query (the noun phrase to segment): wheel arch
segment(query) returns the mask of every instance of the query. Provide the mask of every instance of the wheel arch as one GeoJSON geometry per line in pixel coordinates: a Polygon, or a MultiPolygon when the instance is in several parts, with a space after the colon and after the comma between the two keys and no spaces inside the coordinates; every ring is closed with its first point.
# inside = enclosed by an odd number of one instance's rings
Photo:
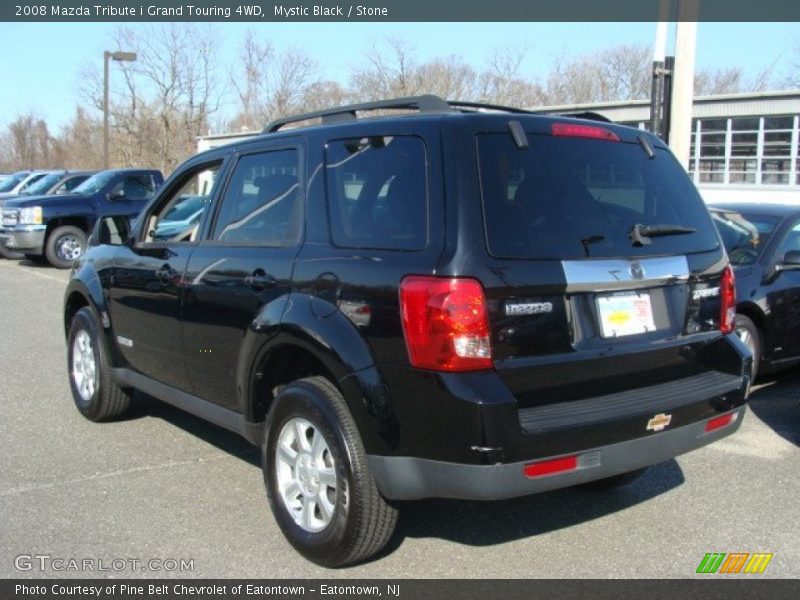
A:
{"type": "Polygon", "coordinates": [[[772,347],[772,333],[769,328],[768,321],[761,308],[756,304],[748,302],[737,304],[737,313],[747,317],[753,322],[758,329],[761,336],[762,348],[762,355],[768,358],[771,353],[772,347]]]}
{"type": "Polygon", "coordinates": [[[317,318],[310,309],[310,298],[293,293],[279,324],[274,322],[268,327],[252,327],[248,330],[239,363],[237,378],[245,421],[256,424],[265,420],[280,387],[300,378],[318,375],[327,378],[343,395],[362,437],[368,437],[366,420],[368,416],[364,399],[367,395],[360,386],[354,386],[349,376],[359,372],[374,370],[374,359],[366,341],[353,323],[339,311],[325,318],[317,318]]]}

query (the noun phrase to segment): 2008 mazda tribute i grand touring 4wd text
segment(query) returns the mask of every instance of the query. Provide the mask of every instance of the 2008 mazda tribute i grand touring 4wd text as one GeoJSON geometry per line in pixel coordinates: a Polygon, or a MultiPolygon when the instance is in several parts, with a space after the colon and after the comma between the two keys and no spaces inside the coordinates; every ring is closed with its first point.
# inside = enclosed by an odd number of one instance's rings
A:
{"type": "Polygon", "coordinates": [[[393,532],[399,501],[433,497],[491,500],[582,484],[597,488],[619,485],[646,467],[728,436],[740,426],[749,389],[751,355],[733,331],[735,298],[732,270],[706,208],[679,164],[659,139],[645,132],[597,120],[538,115],[515,109],[455,102],[424,96],[338,108],[274,122],[262,135],[196,155],[176,170],[132,225],[125,217],[106,217],[96,226],[88,253],[76,262],[65,300],[69,376],[76,407],[92,421],[121,417],[135,388],[238,433],[263,449],[263,475],[276,521],[297,550],[320,565],[339,566],[364,560],[381,550],[393,532]],[[204,214],[167,239],[155,235],[161,221],[177,203],[200,196],[204,214]],[[358,118],[377,109],[382,117],[358,118]]]}

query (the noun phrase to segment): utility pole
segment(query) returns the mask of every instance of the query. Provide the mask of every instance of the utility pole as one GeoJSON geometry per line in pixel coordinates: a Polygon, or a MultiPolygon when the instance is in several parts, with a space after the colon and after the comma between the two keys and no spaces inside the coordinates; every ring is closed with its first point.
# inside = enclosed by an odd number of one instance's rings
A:
{"type": "Polygon", "coordinates": [[[652,79],[650,117],[650,131],[664,140],[665,133],[662,129],[663,117],[664,82],[666,73],[665,68],[666,47],[668,23],[666,19],[666,10],[667,4],[666,0],[661,0],[659,19],[656,29],[656,36],[654,48],[652,79]]]}
{"type": "Polygon", "coordinates": [[[675,60],[672,79],[671,110],[671,119],[669,135],[669,143],[672,151],[684,168],[688,168],[691,142],[691,127],[694,91],[694,81],[698,9],[698,0],[679,0],[678,19],[676,26],[675,51],[675,60]]]}
{"type": "Polygon", "coordinates": [[[103,106],[103,159],[104,169],[109,169],[109,59],[120,62],[123,61],[135,61],[137,57],[136,53],[118,51],[114,52],[104,51],[104,83],[103,106]]]}

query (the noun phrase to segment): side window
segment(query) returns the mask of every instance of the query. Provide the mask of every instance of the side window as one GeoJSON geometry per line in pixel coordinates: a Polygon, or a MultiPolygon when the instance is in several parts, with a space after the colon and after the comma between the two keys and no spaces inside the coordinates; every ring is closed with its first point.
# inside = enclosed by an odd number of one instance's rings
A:
{"type": "Polygon", "coordinates": [[[788,251],[800,251],[800,221],[794,223],[792,227],[786,233],[777,253],[777,258],[780,262],[788,251]]]}
{"type": "Polygon", "coordinates": [[[242,156],[238,161],[222,200],[212,239],[229,243],[260,244],[274,246],[292,245],[297,239],[300,231],[299,180],[299,152],[291,148],[242,156]]]}
{"type": "Polygon", "coordinates": [[[114,186],[110,192],[112,196],[120,192],[124,192],[124,199],[136,201],[147,200],[152,196],[156,188],[152,176],[148,175],[129,175],[114,186]]]}
{"type": "Polygon", "coordinates": [[[178,186],[161,201],[157,205],[147,218],[147,227],[143,242],[148,243],[157,243],[194,242],[197,238],[203,217],[209,206],[221,162],[199,166],[187,173],[178,186]]]}
{"type": "Polygon", "coordinates": [[[326,146],[326,181],[332,240],[335,245],[341,247],[386,249],[391,250],[421,250],[427,245],[428,212],[427,191],[427,167],[424,141],[415,136],[376,136],[367,138],[331,141],[326,146]]]}

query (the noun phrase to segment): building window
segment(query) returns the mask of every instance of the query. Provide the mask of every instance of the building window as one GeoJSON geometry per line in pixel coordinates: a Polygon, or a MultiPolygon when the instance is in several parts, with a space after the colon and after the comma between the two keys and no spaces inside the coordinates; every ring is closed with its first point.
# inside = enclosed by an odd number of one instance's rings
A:
{"type": "Polygon", "coordinates": [[[800,174],[797,163],[800,152],[800,142],[796,116],[782,116],[697,119],[693,120],[690,165],[690,173],[695,183],[787,185],[791,183],[800,186],[800,174]]]}

